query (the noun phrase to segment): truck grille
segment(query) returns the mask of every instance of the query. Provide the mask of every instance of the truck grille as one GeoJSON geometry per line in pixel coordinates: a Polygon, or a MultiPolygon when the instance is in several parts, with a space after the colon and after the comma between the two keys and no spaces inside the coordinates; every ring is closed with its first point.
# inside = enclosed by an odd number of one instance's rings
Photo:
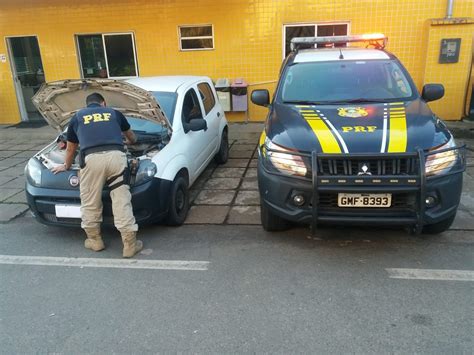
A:
{"type": "Polygon", "coordinates": [[[414,175],[418,174],[419,168],[418,158],[414,157],[379,158],[367,157],[339,157],[335,158],[329,157],[318,157],[318,176],[351,176],[366,175],[383,176],[406,175],[414,175]]]}

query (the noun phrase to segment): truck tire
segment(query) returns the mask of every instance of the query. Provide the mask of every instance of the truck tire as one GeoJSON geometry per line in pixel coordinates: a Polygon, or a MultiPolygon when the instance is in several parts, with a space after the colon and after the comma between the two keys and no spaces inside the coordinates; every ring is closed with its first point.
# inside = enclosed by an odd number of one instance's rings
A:
{"type": "Polygon", "coordinates": [[[261,212],[261,222],[265,231],[273,232],[271,231],[283,231],[289,229],[289,222],[286,220],[272,213],[266,206],[264,202],[260,198],[261,212]]]}
{"type": "Polygon", "coordinates": [[[423,228],[422,232],[425,234],[439,234],[449,229],[449,228],[452,224],[455,218],[456,214],[455,214],[451,216],[434,224],[427,225],[423,226],[423,228]]]}

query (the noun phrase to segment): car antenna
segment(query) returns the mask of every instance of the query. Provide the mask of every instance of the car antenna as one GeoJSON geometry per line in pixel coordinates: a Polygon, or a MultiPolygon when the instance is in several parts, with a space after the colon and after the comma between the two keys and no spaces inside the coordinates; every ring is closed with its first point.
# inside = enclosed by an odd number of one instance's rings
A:
{"type": "Polygon", "coordinates": [[[340,48],[339,47],[340,51],[340,54],[339,59],[342,60],[344,59],[344,57],[342,53],[342,49],[340,48]]]}

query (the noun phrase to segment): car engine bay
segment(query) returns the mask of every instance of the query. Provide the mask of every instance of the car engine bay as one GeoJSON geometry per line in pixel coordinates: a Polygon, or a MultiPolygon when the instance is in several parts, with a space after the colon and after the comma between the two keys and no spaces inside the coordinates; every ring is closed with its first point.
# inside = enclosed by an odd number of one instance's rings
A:
{"type": "MultiPolygon", "coordinates": [[[[134,144],[124,144],[126,154],[129,161],[137,159],[150,159],[162,150],[168,143],[170,138],[167,132],[164,131],[160,133],[151,133],[143,131],[134,131],[137,139],[134,144]]],[[[36,157],[46,168],[50,169],[65,162],[67,144],[65,132],[58,136],[55,142],[52,143],[36,155],[36,157]]],[[[74,156],[72,167],[73,170],[79,170],[79,146],[74,156]]]]}

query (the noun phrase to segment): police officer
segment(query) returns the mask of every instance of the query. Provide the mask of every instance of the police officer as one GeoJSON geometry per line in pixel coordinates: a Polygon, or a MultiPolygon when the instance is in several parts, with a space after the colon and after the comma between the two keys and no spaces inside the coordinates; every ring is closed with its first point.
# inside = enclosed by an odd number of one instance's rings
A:
{"type": "Polygon", "coordinates": [[[98,93],[92,93],[86,99],[87,107],[78,111],[71,119],[67,132],[67,143],[65,163],[51,169],[54,174],[68,170],[72,164],[78,145],[80,149],[81,164],[80,177],[81,181],[80,186],[81,207],[82,221],[81,226],[86,233],[85,247],[94,251],[102,251],[105,247],[101,236],[100,227],[102,220],[102,191],[105,184],[109,185],[115,226],[121,233],[123,244],[123,257],[131,258],[143,248],[143,243],[135,238],[138,228],[133,213],[131,202],[131,194],[128,185],[123,182],[124,169],[128,166],[122,136],[122,132],[127,144],[135,144],[136,138],[127,121],[122,113],[106,106],[105,99],[98,93]]]}

